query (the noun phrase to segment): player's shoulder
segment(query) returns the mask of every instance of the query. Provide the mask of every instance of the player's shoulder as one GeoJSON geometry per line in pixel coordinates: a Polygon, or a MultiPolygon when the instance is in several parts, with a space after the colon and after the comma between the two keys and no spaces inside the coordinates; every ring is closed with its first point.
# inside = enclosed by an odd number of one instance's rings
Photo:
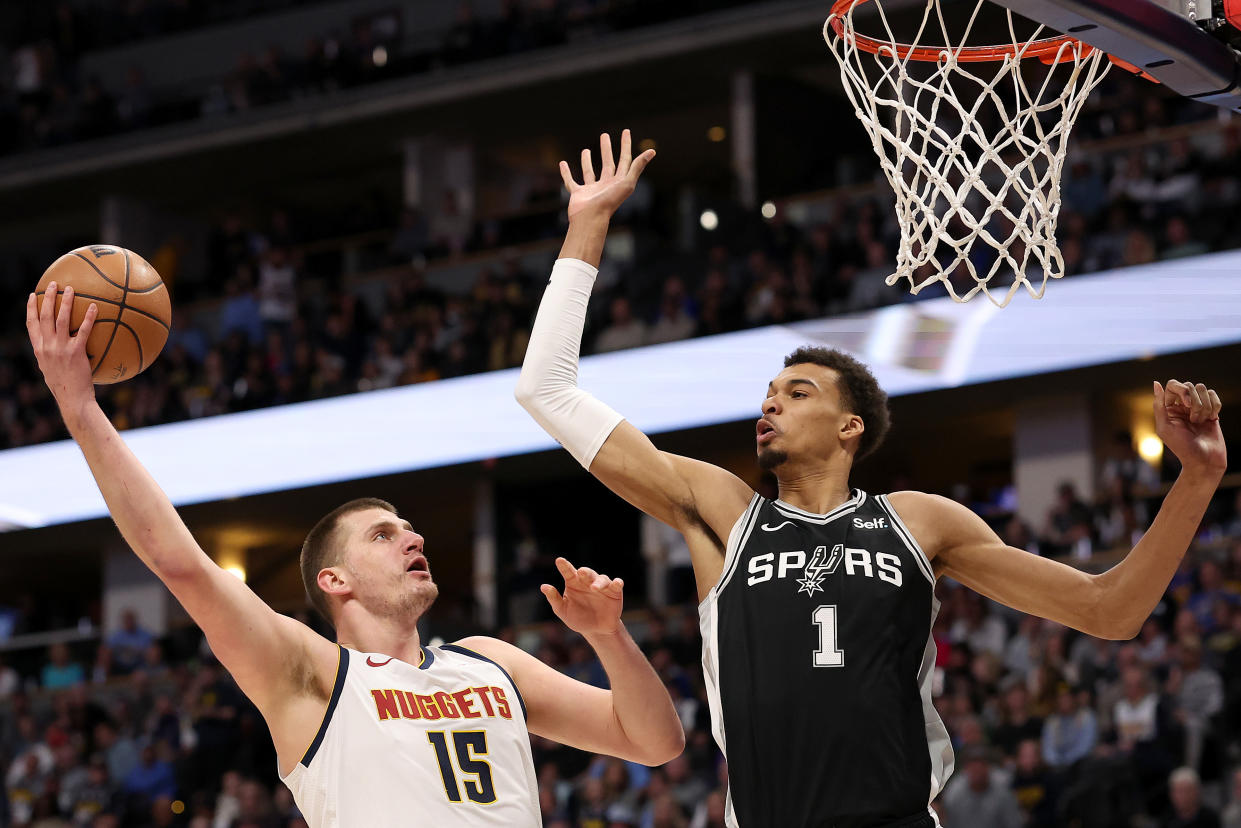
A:
{"type": "Polygon", "coordinates": [[[466,637],[445,645],[441,645],[440,649],[446,651],[491,662],[511,673],[520,666],[520,662],[531,657],[515,645],[494,637],[478,635],[466,637]]]}
{"type": "Polygon", "coordinates": [[[943,496],[915,490],[903,490],[889,493],[884,496],[889,504],[901,512],[903,519],[907,510],[911,515],[934,514],[958,505],[953,501],[943,496]]]}
{"type": "Polygon", "coordinates": [[[446,649],[453,652],[484,656],[494,661],[493,655],[503,654],[507,649],[516,649],[514,645],[490,636],[475,635],[462,638],[444,645],[440,645],[440,649],[446,649]]]}
{"type": "Polygon", "coordinates": [[[968,508],[957,502],[943,496],[914,490],[891,492],[885,498],[896,513],[932,560],[936,557],[936,552],[950,539],[960,534],[976,517],[968,508]]]}

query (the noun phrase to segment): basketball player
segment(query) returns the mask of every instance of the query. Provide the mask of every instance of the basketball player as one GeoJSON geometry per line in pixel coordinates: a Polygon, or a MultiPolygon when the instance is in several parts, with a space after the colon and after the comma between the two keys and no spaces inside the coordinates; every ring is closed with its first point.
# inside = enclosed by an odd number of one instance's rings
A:
{"type": "Polygon", "coordinates": [[[212,650],[264,716],[276,747],[280,774],[312,828],[424,826],[540,826],[541,819],[528,731],[580,748],[656,766],[681,753],[685,737],[669,695],[620,622],[623,583],[557,559],[565,584],[563,595],[548,584],[541,588],[557,615],[593,646],[612,683],[610,692],[572,680],[511,645],[492,638],[475,637],[437,647],[424,646],[415,625],[437,596],[421,536],[384,501],[369,499],[348,502],[319,521],[305,541],[300,565],[311,602],[334,623],[338,645],[265,605],[246,585],[214,564],[199,547],[165,495],[127,447],[96,402],[85,345],[97,312],[93,303],[77,335],[69,335],[71,290],[67,288],[57,319],[50,301],[37,311],[33,294],[27,304],[27,328],[40,368],[72,436],[78,442],[119,529],[136,554],[163,581],[205,633],[212,650]]]}
{"type": "Polygon", "coordinates": [[[888,427],[887,397],[864,366],[841,352],[816,347],[796,350],[766,389],[756,430],[758,464],[778,478],[779,500],[765,500],[732,473],[705,463],[661,452],[621,415],[576,386],[580,336],[610,217],[630,193],[653,152],[632,159],[628,131],[615,163],[608,135],[601,136],[602,167],[596,179],[589,150],[583,151],[581,185],[560,165],[570,198],[568,233],[539,310],[516,393],[519,401],[589,472],[630,503],[682,532],[693,556],[714,734],[730,766],[727,825],[745,828],[866,828],[937,825],[928,806],[952,772],[953,756],[947,734],[930,701],[935,579],[945,574],[1006,605],[1105,638],[1133,638],[1168,585],[1227,466],[1218,395],[1203,385],[1176,381],[1153,385],[1156,432],[1183,466],[1150,529],[1124,561],[1103,575],[1091,575],[1005,545],[981,519],[954,501],[914,491],[874,496],[848,486],[852,464],[875,449],[888,427]]]}

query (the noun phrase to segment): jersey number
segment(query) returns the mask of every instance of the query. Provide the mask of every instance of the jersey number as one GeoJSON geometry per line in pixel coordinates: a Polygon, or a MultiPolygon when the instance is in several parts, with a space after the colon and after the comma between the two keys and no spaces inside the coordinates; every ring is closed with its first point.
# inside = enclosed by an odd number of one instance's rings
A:
{"type": "Polygon", "coordinates": [[[840,667],[844,665],[844,654],[839,648],[837,642],[837,605],[821,605],[813,611],[812,618],[819,629],[819,648],[814,654],[814,667],[840,667]]]}
{"type": "MultiPolygon", "coordinates": [[[[462,786],[468,799],[478,804],[490,804],[496,801],[494,782],[490,765],[480,757],[487,754],[486,731],[455,731],[451,734],[455,749],[457,763],[462,775],[475,776],[473,780],[465,779],[462,786]]],[[[453,766],[445,732],[441,731],[427,732],[427,737],[435,750],[444,787],[449,801],[462,802],[461,792],[453,766]]]]}

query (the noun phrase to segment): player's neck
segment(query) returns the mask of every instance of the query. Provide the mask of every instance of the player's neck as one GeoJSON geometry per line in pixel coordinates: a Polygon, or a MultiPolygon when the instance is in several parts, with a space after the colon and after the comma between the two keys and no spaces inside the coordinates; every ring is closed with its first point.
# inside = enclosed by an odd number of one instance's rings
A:
{"type": "Polygon", "coordinates": [[[833,464],[812,469],[780,469],[777,474],[779,496],[781,500],[801,510],[815,514],[826,514],[847,501],[851,495],[848,478],[849,470],[848,465],[841,466],[833,464]]]}
{"type": "Polygon", "coordinates": [[[351,616],[344,615],[338,619],[337,640],[343,646],[356,651],[383,654],[417,666],[421,660],[421,643],[416,624],[404,620],[381,618],[366,614],[351,616]]]}

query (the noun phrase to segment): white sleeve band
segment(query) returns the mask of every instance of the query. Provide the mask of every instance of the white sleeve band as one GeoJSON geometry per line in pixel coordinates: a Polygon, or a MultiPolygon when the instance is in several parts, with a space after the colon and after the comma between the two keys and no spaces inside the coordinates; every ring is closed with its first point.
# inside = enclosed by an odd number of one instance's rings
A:
{"type": "Polygon", "coordinates": [[[518,401],[544,429],[553,437],[586,469],[623,417],[587,392],[577,387],[579,353],[588,304],[598,270],[579,259],[558,259],[554,265],[534,323],[515,394],[518,401]]]}

